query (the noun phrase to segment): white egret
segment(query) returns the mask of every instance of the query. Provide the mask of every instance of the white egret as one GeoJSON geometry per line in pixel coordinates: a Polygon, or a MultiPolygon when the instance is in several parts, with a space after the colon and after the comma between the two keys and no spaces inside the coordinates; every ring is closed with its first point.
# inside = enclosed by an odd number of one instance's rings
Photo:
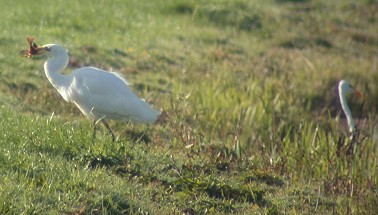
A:
{"type": "Polygon", "coordinates": [[[352,116],[351,112],[346,100],[346,94],[350,92],[354,92],[356,95],[361,96],[363,95],[353,87],[352,86],[349,82],[345,80],[341,80],[339,83],[338,88],[339,97],[342,108],[347,119],[348,127],[349,127],[349,131],[352,135],[354,133],[356,129],[355,127],[355,123],[352,116]]]}
{"type": "Polygon", "coordinates": [[[67,67],[69,61],[69,57],[66,49],[59,45],[55,44],[50,44],[38,46],[33,42],[34,38],[27,38],[30,46],[28,50],[22,51],[28,57],[44,53],[48,53],[50,57],[44,64],[44,68],[46,76],[55,89],[58,91],[65,101],[73,103],[78,107],[83,114],[94,121],[94,131],[93,135],[95,136],[97,123],[101,121],[109,131],[112,136],[112,140],[115,141],[115,136],[112,130],[106,120],[110,119],[112,120],[131,121],[139,123],[155,123],[160,113],[152,108],[149,104],[135,95],[129,87],[126,79],[119,74],[114,72],[109,72],[93,67],[84,67],[74,70],[70,75],[66,75],[59,73],[67,67]]]}

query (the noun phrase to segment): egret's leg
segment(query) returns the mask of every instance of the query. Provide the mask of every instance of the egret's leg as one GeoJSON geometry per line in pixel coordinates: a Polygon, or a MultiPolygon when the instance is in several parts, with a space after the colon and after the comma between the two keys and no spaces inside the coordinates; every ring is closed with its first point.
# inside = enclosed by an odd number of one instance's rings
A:
{"type": "Polygon", "coordinates": [[[108,130],[112,137],[112,141],[115,142],[115,136],[112,130],[107,122],[103,119],[104,120],[101,120],[108,130]]]}

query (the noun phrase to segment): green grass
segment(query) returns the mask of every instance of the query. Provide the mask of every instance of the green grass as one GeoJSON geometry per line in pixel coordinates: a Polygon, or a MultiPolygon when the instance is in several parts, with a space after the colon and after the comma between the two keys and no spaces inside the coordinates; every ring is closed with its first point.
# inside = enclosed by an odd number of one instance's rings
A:
{"type": "Polygon", "coordinates": [[[2,3],[0,53],[0,214],[290,214],[376,214],[378,177],[378,149],[376,136],[378,87],[377,58],[378,45],[376,1],[277,0],[263,1],[252,0],[174,1],[8,1],[2,3]],[[20,57],[19,51],[26,48],[25,36],[36,36],[36,44],[60,43],[70,51],[71,63],[67,73],[77,67],[89,65],[122,73],[129,79],[135,92],[158,108],[168,112],[168,122],[163,125],[150,126],[116,122],[110,122],[119,140],[113,143],[105,128],[100,129],[95,140],[92,139],[92,125],[73,104],[66,103],[49,83],[43,72],[43,59],[28,59],[20,57]],[[354,156],[348,156],[347,129],[343,124],[334,89],[339,79],[347,79],[364,94],[364,98],[348,97],[353,115],[360,119],[358,141],[354,156]]]}

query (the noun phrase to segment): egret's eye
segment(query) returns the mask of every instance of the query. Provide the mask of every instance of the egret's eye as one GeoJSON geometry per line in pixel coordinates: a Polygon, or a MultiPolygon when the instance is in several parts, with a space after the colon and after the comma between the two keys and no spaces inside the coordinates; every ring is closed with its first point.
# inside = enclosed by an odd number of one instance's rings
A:
{"type": "Polygon", "coordinates": [[[32,48],[36,49],[38,47],[35,42],[32,42],[31,45],[32,48]]]}

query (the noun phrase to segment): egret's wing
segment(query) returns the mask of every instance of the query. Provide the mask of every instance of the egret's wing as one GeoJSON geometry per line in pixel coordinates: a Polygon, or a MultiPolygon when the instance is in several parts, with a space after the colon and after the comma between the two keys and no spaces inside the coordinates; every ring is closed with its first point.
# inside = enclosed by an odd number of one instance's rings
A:
{"type": "Polygon", "coordinates": [[[120,74],[107,72],[94,68],[86,67],[76,70],[72,73],[73,79],[71,87],[72,94],[75,98],[71,99],[79,106],[80,106],[87,111],[91,111],[95,114],[103,116],[96,116],[96,118],[100,118],[104,116],[115,119],[131,119],[138,122],[146,122],[151,121],[151,118],[156,118],[158,113],[150,107],[150,105],[136,96],[129,87],[127,81],[120,74]]]}

